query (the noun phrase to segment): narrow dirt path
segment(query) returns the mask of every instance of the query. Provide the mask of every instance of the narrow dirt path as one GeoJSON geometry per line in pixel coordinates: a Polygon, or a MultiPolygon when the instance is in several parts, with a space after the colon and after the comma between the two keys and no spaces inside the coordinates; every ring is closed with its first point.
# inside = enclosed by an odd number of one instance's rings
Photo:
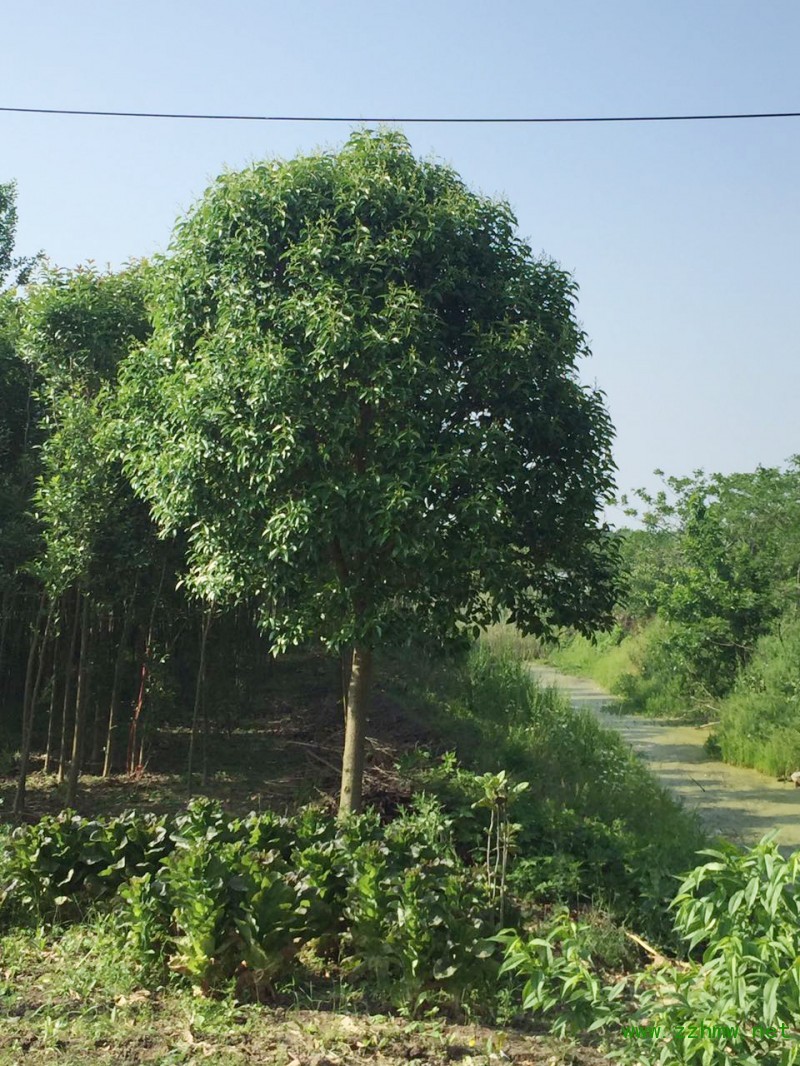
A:
{"type": "Polygon", "coordinates": [[[615,699],[591,680],[567,675],[550,666],[531,662],[528,667],[542,685],[555,687],[568,696],[574,707],[591,710],[603,725],[620,733],[636,752],[643,756],[656,777],[689,808],[695,810],[709,829],[739,843],[752,844],[769,831],[778,830],[778,843],[786,850],[800,848],[800,790],[750,769],[733,766],[707,757],[703,745],[708,732],[707,727],[676,725],[648,718],[610,713],[606,709],[615,699]]]}

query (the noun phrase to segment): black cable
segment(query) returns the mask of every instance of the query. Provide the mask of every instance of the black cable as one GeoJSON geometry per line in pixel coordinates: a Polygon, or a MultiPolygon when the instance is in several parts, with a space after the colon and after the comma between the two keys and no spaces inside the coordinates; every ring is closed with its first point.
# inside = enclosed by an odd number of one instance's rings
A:
{"type": "Polygon", "coordinates": [[[408,124],[412,123],[445,124],[548,124],[674,122],[785,118],[799,118],[800,112],[782,112],[613,116],[547,117],[379,117],[345,116],[273,115],[176,113],[82,110],[75,109],[0,107],[0,112],[8,113],[185,120],[328,123],[387,123],[408,124]]]}

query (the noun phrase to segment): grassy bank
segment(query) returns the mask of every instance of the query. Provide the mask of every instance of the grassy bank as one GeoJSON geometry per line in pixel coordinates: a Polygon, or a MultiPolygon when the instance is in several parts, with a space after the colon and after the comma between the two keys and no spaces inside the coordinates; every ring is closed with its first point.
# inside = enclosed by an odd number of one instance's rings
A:
{"type": "Polygon", "coordinates": [[[617,630],[610,633],[599,634],[594,642],[579,634],[572,634],[560,644],[549,648],[546,655],[548,661],[568,673],[591,678],[609,692],[616,694],[621,680],[630,675],[638,675],[640,656],[647,642],[647,634],[645,630],[633,636],[627,636],[617,630]]]}
{"type": "MultiPolygon", "coordinates": [[[[559,646],[542,650],[541,656],[567,673],[588,677],[619,698],[618,709],[626,713],[711,720],[716,723],[707,745],[709,754],[735,765],[750,767],[771,776],[785,777],[800,768],[800,618],[791,610],[775,622],[769,632],[758,639],[748,662],[740,669],[730,693],[722,698],[697,697],[692,701],[681,695],[681,678],[665,649],[670,637],[670,628],[656,618],[629,635],[617,631],[599,635],[594,643],[577,634],[568,636],[559,646]]],[[[499,645],[513,646],[514,638],[501,633],[497,638],[499,645]]]]}
{"type": "Polygon", "coordinates": [[[415,787],[434,791],[452,812],[465,816],[478,797],[473,775],[503,770],[530,783],[514,810],[519,825],[517,878],[540,898],[575,903],[595,901],[654,936],[665,935],[671,925],[663,908],[673,892],[675,873],[692,865],[696,851],[706,842],[697,822],[671,798],[617,734],[601,727],[591,713],[574,711],[563,696],[535,684],[518,655],[493,641],[478,647],[463,664],[430,664],[410,674],[395,675],[394,689],[412,713],[437,738],[438,748],[456,754],[437,759],[426,751],[405,763],[415,787]]]}
{"type": "Polygon", "coordinates": [[[773,776],[786,776],[800,768],[800,617],[788,615],[759,640],[750,664],[739,674],[732,693],[719,704],[719,723],[710,741],[726,761],[745,766],[751,766],[773,776]]]}

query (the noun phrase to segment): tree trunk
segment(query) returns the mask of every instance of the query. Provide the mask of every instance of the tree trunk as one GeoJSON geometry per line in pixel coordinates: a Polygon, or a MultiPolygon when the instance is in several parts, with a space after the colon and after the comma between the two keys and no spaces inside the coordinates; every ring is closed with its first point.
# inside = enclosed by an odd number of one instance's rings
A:
{"type": "Polygon", "coordinates": [[[57,697],[57,691],[59,656],[61,641],[61,628],[59,624],[56,633],[52,659],[51,688],[48,715],[48,724],[43,769],[45,775],[50,772],[51,761],[57,697]]]}
{"type": "Polygon", "coordinates": [[[203,625],[201,635],[200,656],[197,673],[194,706],[188,756],[187,778],[188,792],[190,798],[192,793],[192,783],[193,761],[198,715],[202,698],[205,667],[207,638],[211,620],[210,610],[206,615],[203,625]]]}
{"type": "MultiPolygon", "coordinates": [[[[20,765],[13,810],[15,817],[19,818],[24,810],[28,764],[29,760],[35,702],[38,687],[40,683],[44,657],[43,652],[40,656],[34,683],[34,665],[36,661],[36,654],[39,644],[39,633],[46,600],[46,593],[42,592],[31,638],[31,642],[27,661],[23,705],[20,765]]],[[[43,643],[46,641],[52,615],[52,608],[48,615],[43,643]]]]}
{"type": "Polygon", "coordinates": [[[162,565],[158,587],[152,604],[141,662],[139,691],[131,719],[129,730],[128,749],[126,761],[128,774],[132,774],[143,764],[143,741],[139,737],[140,720],[144,705],[149,669],[149,663],[152,647],[155,617],[163,586],[166,569],[166,559],[162,565]],[[139,747],[139,752],[137,757],[137,743],[139,747]]]}
{"type": "MultiPolygon", "coordinates": [[[[91,717],[91,751],[86,766],[93,773],[100,773],[101,764],[103,760],[103,741],[105,737],[107,722],[107,717],[102,713],[99,699],[96,694],[93,703],[93,713],[91,717]]],[[[110,612],[106,615],[107,625],[103,625],[102,618],[99,611],[95,629],[96,636],[93,647],[93,661],[104,660],[107,656],[106,648],[113,644],[113,631],[114,627],[113,616],[110,612]]]]}
{"type": "Polygon", "coordinates": [[[136,644],[141,648],[139,671],[138,689],[130,720],[128,734],[128,745],[126,757],[126,769],[128,774],[132,774],[136,771],[137,761],[136,751],[138,740],[139,722],[144,703],[148,671],[147,667],[148,645],[146,635],[143,644],[137,635],[136,644]]]}
{"type": "Polygon", "coordinates": [[[74,674],[74,664],[81,600],[80,588],[76,587],[76,599],[70,638],[67,648],[64,670],[64,693],[62,707],[61,731],[57,780],[59,785],[64,781],[67,762],[67,745],[69,721],[69,713],[72,691],[72,682],[74,674]]]}
{"type": "Polygon", "coordinates": [[[353,650],[345,715],[345,732],[340,799],[338,816],[341,821],[350,814],[359,812],[362,807],[362,785],[364,762],[365,737],[372,675],[372,649],[357,644],[353,650]]]}
{"type": "Polygon", "coordinates": [[[0,622],[0,682],[2,682],[6,672],[5,668],[6,640],[13,593],[11,587],[6,587],[3,594],[2,607],[2,616],[0,622]]]}
{"type": "Polygon", "coordinates": [[[29,762],[34,722],[40,694],[42,680],[46,663],[47,646],[56,606],[51,602],[49,607],[44,631],[38,653],[38,664],[29,706],[28,727],[26,750],[26,758],[29,762]]]}
{"type": "Polygon", "coordinates": [[[84,597],[81,621],[81,642],[76,693],[72,754],[69,773],[66,801],[67,807],[73,807],[76,801],[78,784],[81,768],[86,713],[88,681],[89,677],[88,658],[89,636],[89,595],[84,597]]]}
{"type": "Polygon", "coordinates": [[[201,779],[201,788],[206,789],[208,785],[209,775],[208,750],[209,742],[210,722],[209,718],[207,694],[207,687],[205,684],[205,676],[207,669],[207,664],[204,668],[203,681],[203,686],[201,696],[203,719],[203,733],[202,756],[201,779]]]}
{"type": "Polygon", "coordinates": [[[115,733],[119,700],[119,692],[125,656],[125,652],[131,626],[134,599],[136,590],[136,586],[127,605],[122,630],[116,655],[109,709],[106,742],[102,775],[105,779],[109,776],[113,767],[115,733]]]}
{"type": "Polygon", "coordinates": [[[348,695],[352,669],[352,663],[353,649],[349,647],[341,650],[340,655],[340,674],[343,718],[346,727],[348,695]]]}

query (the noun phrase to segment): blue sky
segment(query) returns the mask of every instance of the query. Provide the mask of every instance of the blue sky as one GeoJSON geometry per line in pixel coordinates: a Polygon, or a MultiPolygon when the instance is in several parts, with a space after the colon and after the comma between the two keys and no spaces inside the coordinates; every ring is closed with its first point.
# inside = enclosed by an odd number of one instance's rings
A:
{"type": "MultiPolygon", "coordinates": [[[[596,0],[395,3],[247,0],[139,0],[138,4],[33,1],[4,8],[0,106],[255,113],[379,115],[587,115],[800,110],[800,3],[779,1],[596,0]]],[[[579,315],[594,352],[582,375],[605,390],[616,430],[619,489],[652,484],[655,466],[679,475],[697,468],[726,472],[778,464],[800,450],[800,299],[800,119],[714,123],[571,126],[405,126],[415,150],[451,163],[472,188],[510,200],[528,242],[573,272],[581,288],[579,315]]],[[[19,192],[19,252],[43,249],[62,267],[89,261],[113,265],[166,248],[173,224],[218,173],[269,155],[287,156],[345,140],[350,127],[317,124],[199,123],[0,114],[0,180],[17,179],[19,192]]]]}

